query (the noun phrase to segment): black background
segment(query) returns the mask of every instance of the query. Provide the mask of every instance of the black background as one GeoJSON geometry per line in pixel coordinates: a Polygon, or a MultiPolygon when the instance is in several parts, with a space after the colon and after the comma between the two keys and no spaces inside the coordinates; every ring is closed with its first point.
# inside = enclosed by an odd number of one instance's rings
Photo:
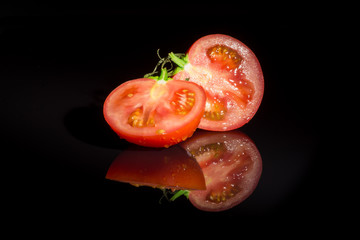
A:
{"type": "Polygon", "coordinates": [[[0,11],[0,31],[1,133],[4,144],[2,173],[4,172],[7,207],[12,209],[11,218],[32,222],[35,215],[52,226],[52,220],[65,218],[65,222],[75,224],[84,221],[109,224],[122,220],[135,225],[153,223],[156,216],[158,226],[178,219],[218,221],[230,217],[235,221],[270,224],[285,223],[289,226],[298,226],[294,221],[305,218],[307,225],[314,226],[321,219],[330,219],[337,211],[331,203],[336,182],[328,167],[334,156],[329,150],[325,116],[328,110],[340,103],[328,98],[329,75],[336,71],[334,54],[330,51],[332,43],[328,40],[347,33],[337,21],[337,15],[322,8],[291,6],[277,6],[260,8],[234,7],[230,5],[190,5],[185,6],[159,5],[124,6],[120,4],[113,6],[100,6],[93,4],[34,5],[30,4],[19,6],[5,4],[0,11]],[[160,53],[164,55],[171,51],[184,53],[198,38],[213,33],[228,34],[245,43],[257,55],[263,70],[265,81],[265,90],[263,102],[255,117],[241,129],[255,142],[263,158],[263,173],[257,189],[245,202],[231,210],[219,213],[208,213],[197,210],[185,199],[172,203],[157,203],[162,195],[160,190],[143,187],[136,188],[126,184],[109,181],[104,178],[109,165],[119,152],[130,144],[117,138],[104,121],[102,114],[102,104],[108,93],[122,82],[140,77],[151,71],[157,62],[156,50],[160,48],[160,53]]]}

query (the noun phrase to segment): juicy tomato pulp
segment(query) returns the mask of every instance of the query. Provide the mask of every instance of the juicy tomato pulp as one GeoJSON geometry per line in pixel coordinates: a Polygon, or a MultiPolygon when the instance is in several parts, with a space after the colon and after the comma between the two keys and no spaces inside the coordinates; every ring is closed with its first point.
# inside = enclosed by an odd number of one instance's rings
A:
{"type": "Polygon", "coordinates": [[[260,154],[255,145],[246,135],[238,131],[222,132],[202,132],[198,131],[193,137],[182,144],[189,154],[195,157],[203,171],[205,178],[206,186],[206,190],[191,191],[189,195],[189,199],[194,206],[201,210],[208,211],[222,211],[233,207],[239,204],[251,195],[255,189],[260,178],[262,170],[262,162],[260,154]]]}
{"type": "Polygon", "coordinates": [[[179,189],[205,189],[205,180],[202,170],[197,162],[185,152],[186,151],[178,146],[173,146],[167,149],[136,147],[122,151],[111,164],[107,172],[106,178],[112,180],[129,183],[136,186],[142,185],[160,188],[170,188],[174,190],[179,189]]]}
{"type": "Polygon", "coordinates": [[[165,81],[158,81],[151,79],[142,78],[125,82],[112,91],[105,101],[103,110],[105,119],[112,129],[121,137],[128,141],[139,145],[151,147],[168,147],[182,141],[191,136],[196,129],[204,112],[206,96],[203,89],[196,84],[184,81],[173,80],[165,81]]]}
{"type": "Polygon", "coordinates": [[[187,79],[192,82],[196,83],[205,89],[207,98],[204,115],[200,123],[199,128],[215,131],[226,131],[238,128],[248,122],[256,113],[260,105],[263,96],[264,88],[264,83],[262,71],[259,63],[254,53],[248,47],[238,40],[227,35],[215,34],[203,37],[196,41],[191,47],[188,52],[188,58],[189,62],[184,66],[184,70],[175,75],[173,79],[187,79]]]}

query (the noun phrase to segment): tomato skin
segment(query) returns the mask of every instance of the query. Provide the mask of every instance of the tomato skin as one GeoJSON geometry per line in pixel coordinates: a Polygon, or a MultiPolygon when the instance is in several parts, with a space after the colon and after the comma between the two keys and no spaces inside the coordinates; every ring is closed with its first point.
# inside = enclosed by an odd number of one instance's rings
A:
{"type": "Polygon", "coordinates": [[[190,202],[197,208],[203,211],[217,212],[227,210],[236,206],[248,198],[254,191],[259,181],[262,171],[262,160],[259,152],[255,145],[249,137],[243,133],[235,130],[227,132],[209,132],[200,130],[195,133],[193,137],[182,143],[181,146],[191,155],[195,157],[203,171],[206,183],[206,190],[190,191],[189,198],[190,202]]]}
{"type": "MultiPolygon", "coordinates": [[[[191,136],[196,129],[200,121],[203,114],[206,96],[203,89],[196,84],[183,81],[171,80],[165,83],[159,83],[155,80],[151,79],[142,78],[125,82],[112,91],[106,99],[104,103],[103,110],[104,118],[113,130],[118,136],[138,145],[149,147],[168,147],[182,141],[191,136]],[[187,90],[194,94],[194,105],[188,108],[184,114],[178,113],[171,104],[179,92],[187,90]]],[[[179,102],[192,99],[180,99],[179,102]]]]}
{"type": "Polygon", "coordinates": [[[244,44],[240,41],[230,36],[219,34],[213,34],[198,39],[190,48],[188,52],[188,57],[189,63],[185,65],[184,70],[175,75],[173,79],[189,79],[189,81],[194,82],[201,86],[205,89],[207,96],[207,102],[204,116],[199,124],[199,128],[214,131],[229,131],[240,127],[249,122],[253,117],[257,111],[263,98],[264,88],[264,79],[260,64],[254,53],[244,44]],[[234,63],[229,60],[233,55],[234,63]],[[209,53],[212,49],[214,54],[209,53]]]}

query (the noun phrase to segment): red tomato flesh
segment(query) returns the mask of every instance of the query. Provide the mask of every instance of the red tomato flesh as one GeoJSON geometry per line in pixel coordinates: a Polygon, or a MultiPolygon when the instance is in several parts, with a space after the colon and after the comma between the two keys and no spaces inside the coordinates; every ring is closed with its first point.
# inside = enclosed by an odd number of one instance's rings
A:
{"type": "Polygon", "coordinates": [[[244,44],[238,40],[229,36],[220,34],[216,34],[203,37],[196,41],[191,47],[188,52],[188,58],[189,62],[184,66],[184,70],[176,74],[173,78],[178,80],[185,79],[196,83],[204,88],[207,99],[204,114],[198,128],[215,131],[226,131],[235,129],[241,127],[246,123],[254,116],[258,109],[262,100],[264,89],[264,81],[261,67],[254,53],[244,44]]]}
{"type": "Polygon", "coordinates": [[[132,143],[144,146],[153,147],[168,147],[182,141],[191,136],[196,129],[204,112],[206,96],[204,90],[196,84],[184,81],[172,80],[166,81],[158,81],[151,79],[142,78],[125,82],[112,91],[105,101],[103,110],[105,119],[112,129],[121,137],[132,143]]]}
{"type": "Polygon", "coordinates": [[[112,180],[129,183],[136,186],[140,185],[171,189],[175,190],[180,189],[196,189],[201,190],[206,188],[204,176],[200,167],[196,160],[188,155],[185,150],[177,146],[173,146],[167,149],[151,148],[143,148],[139,147],[132,149],[128,149],[119,154],[110,166],[106,175],[106,178],[112,180]]]}
{"type": "Polygon", "coordinates": [[[205,177],[206,186],[206,190],[190,191],[189,199],[194,206],[199,209],[205,211],[223,211],[231,208],[239,204],[249,197],[255,189],[260,178],[262,170],[262,162],[260,154],[255,145],[245,134],[237,131],[223,132],[198,132],[192,138],[181,144],[187,151],[191,155],[195,157],[202,169],[205,177]]]}

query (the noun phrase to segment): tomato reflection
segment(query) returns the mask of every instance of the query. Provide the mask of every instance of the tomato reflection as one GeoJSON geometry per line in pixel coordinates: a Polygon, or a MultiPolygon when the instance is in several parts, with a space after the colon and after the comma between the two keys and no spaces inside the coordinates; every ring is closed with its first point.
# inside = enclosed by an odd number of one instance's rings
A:
{"type": "Polygon", "coordinates": [[[137,186],[142,185],[175,190],[182,189],[190,190],[188,195],[191,203],[197,208],[204,211],[223,211],[231,208],[239,204],[249,197],[255,189],[261,176],[262,168],[262,162],[260,154],[255,145],[249,137],[243,133],[237,130],[226,132],[212,132],[197,130],[193,137],[178,145],[165,149],[157,149],[141,147],[134,147],[121,152],[111,165],[105,178],[109,179],[129,183],[137,186]]]}
{"type": "Polygon", "coordinates": [[[198,130],[191,139],[181,144],[184,149],[197,160],[203,171],[206,183],[206,190],[191,191],[189,195],[189,199],[193,205],[201,210],[208,211],[221,211],[229,209],[239,204],[249,197],[255,189],[258,183],[262,170],[262,162],[260,154],[255,145],[247,135],[238,131],[222,132],[207,132],[198,130]]]}
{"type": "Polygon", "coordinates": [[[106,178],[112,180],[129,183],[137,186],[142,185],[160,188],[167,188],[175,190],[180,189],[205,189],[205,182],[203,173],[198,163],[181,148],[178,146],[173,146],[167,149],[151,148],[133,146],[133,147],[120,153],[112,163],[107,173],[106,178]]]}

